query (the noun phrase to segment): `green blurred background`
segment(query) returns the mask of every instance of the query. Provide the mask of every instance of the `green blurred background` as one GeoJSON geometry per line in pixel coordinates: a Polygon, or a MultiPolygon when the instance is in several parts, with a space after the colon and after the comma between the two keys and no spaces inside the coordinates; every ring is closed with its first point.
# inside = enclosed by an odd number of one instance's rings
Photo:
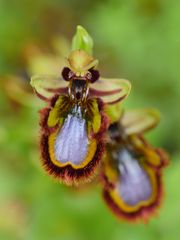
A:
{"type": "Polygon", "coordinates": [[[98,239],[117,240],[121,239],[130,240],[180,240],[180,151],[179,147],[180,139],[180,115],[179,111],[180,87],[180,0],[135,0],[125,1],[121,0],[101,1],[65,0],[0,0],[0,157],[0,239],[5,240],[50,240],[75,240],[98,239]],[[162,146],[168,151],[171,157],[170,165],[164,172],[165,196],[164,203],[157,216],[150,220],[149,225],[139,224],[132,225],[116,219],[106,207],[101,197],[101,186],[95,183],[80,189],[67,188],[55,182],[42,171],[39,159],[38,138],[38,116],[37,112],[44,104],[33,95],[29,83],[30,76],[34,73],[55,73],[59,74],[69,50],[72,37],[78,24],[84,26],[89,32],[93,38],[95,43],[94,55],[100,60],[100,69],[103,76],[127,78],[132,82],[132,91],[124,106],[128,108],[155,107],[162,112],[162,120],[157,129],[146,136],[155,146],[162,146]]]}

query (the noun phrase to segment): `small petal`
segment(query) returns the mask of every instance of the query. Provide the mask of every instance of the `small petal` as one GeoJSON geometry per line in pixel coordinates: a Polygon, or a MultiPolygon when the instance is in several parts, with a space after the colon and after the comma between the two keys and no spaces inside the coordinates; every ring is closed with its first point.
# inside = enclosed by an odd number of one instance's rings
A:
{"type": "Polygon", "coordinates": [[[110,104],[114,104],[119,102],[123,100],[127,97],[129,93],[131,88],[131,84],[130,83],[128,80],[120,79],[112,79],[100,78],[99,80],[91,85],[89,93],[90,93],[90,96],[95,97],[100,97],[103,101],[105,103],[110,104]]]}
{"type": "Polygon", "coordinates": [[[153,128],[159,123],[160,119],[160,113],[155,109],[140,109],[136,110],[132,110],[126,111],[123,115],[121,119],[121,124],[122,124],[127,135],[136,134],[142,133],[149,130],[153,128]]]}
{"type": "Polygon", "coordinates": [[[67,82],[60,78],[60,77],[48,75],[36,75],[31,78],[31,82],[30,83],[36,93],[38,97],[45,101],[51,99],[54,95],[56,93],[67,93],[68,89],[67,86],[67,82]]]}

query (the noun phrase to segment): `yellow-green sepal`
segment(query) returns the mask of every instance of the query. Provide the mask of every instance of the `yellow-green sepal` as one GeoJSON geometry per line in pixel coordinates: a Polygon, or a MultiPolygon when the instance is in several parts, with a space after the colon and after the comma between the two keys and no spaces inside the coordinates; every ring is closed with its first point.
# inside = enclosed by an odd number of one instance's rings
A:
{"type": "Polygon", "coordinates": [[[118,122],[121,117],[123,112],[122,104],[120,101],[119,103],[112,105],[105,105],[105,112],[108,116],[111,122],[111,123],[118,122]]]}
{"type": "Polygon", "coordinates": [[[77,28],[76,32],[72,40],[72,51],[77,50],[83,50],[89,54],[92,55],[93,51],[93,41],[91,37],[86,30],[82,26],[78,25],[77,28]]]}
{"type": "Polygon", "coordinates": [[[143,133],[153,128],[159,123],[160,119],[160,114],[158,110],[152,108],[148,108],[146,109],[140,109],[125,111],[120,121],[123,126],[125,131],[127,135],[138,134],[143,133]]]}

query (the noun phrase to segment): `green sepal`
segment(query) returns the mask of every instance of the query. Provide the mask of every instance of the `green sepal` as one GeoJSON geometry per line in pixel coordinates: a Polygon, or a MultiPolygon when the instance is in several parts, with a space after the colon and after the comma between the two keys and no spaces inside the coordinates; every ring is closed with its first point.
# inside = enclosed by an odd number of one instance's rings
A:
{"type": "Polygon", "coordinates": [[[150,130],[151,129],[156,127],[160,120],[160,114],[158,110],[153,108],[143,108],[145,109],[141,109],[129,110],[125,111],[120,121],[123,126],[125,131],[127,135],[137,134],[141,134],[150,130]]]}
{"type": "Polygon", "coordinates": [[[92,55],[93,51],[93,41],[89,34],[88,33],[82,26],[78,25],[77,28],[76,32],[72,40],[72,51],[75,50],[83,50],[87,52],[88,54],[92,55]]]}

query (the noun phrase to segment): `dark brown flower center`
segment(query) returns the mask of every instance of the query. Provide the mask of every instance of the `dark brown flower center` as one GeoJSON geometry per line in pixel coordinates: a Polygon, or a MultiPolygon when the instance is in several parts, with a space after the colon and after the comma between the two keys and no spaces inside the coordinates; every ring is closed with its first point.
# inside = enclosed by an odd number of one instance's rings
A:
{"type": "Polygon", "coordinates": [[[89,92],[88,83],[86,80],[78,79],[74,79],[72,80],[71,81],[71,82],[69,86],[69,94],[73,101],[74,100],[76,102],[80,102],[86,100],[88,96],[88,90],[89,92]]]}

